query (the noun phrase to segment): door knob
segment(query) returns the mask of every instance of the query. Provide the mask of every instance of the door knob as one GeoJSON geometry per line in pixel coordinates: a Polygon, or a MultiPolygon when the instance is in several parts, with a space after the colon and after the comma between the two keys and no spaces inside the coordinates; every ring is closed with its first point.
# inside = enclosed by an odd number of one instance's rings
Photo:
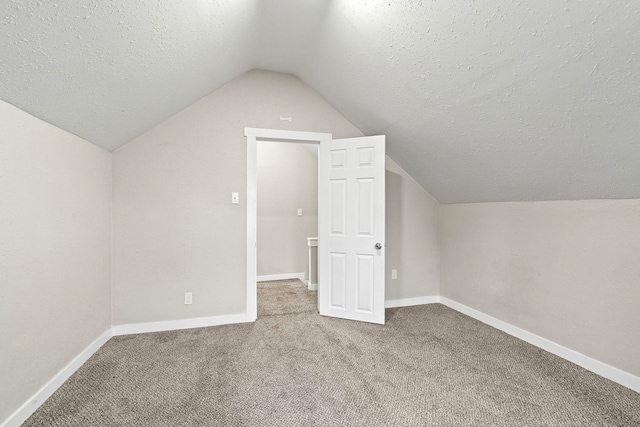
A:
{"type": "Polygon", "coordinates": [[[380,243],[376,243],[374,247],[375,247],[376,250],[381,250],[382,248],[382,244],[380,243]]]}

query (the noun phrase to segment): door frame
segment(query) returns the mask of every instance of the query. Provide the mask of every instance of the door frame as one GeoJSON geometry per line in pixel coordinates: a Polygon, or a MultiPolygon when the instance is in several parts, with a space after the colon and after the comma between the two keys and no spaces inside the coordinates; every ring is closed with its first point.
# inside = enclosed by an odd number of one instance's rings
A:
{"type": "Polygon", "coordinates": [[[244,134],[247,144],[247,173],[246,206],[247,234],[246,247],[246,312],[252,321],[257,320],[257,200],[257,143],[261,141],[292,143],[317,143],[321,149],[323,141],[332,140],[332,134],[270,129],[252,128],[244,128],[244,134]]]}

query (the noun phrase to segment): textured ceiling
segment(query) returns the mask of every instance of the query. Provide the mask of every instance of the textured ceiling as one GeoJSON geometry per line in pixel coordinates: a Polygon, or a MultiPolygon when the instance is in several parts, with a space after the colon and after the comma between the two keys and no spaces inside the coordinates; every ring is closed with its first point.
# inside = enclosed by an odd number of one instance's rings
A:
{"type": "Polygon", "coordinates": [[[0,98],[40,118],[110,150],[117,148],[241,74],[253,68],[255,63],[258,14],[257,1],[173,0],[59,0],[1,0],[0,67],[0,98]]]}
{"type": "Polygon", "coordinates": [[[386,133],[389,154],[442,203],[463,202],[605,198],[640,198],[640,35],[640,2],[607,0],[467,1],[296,0],[52,1],[2,1],[0,19],[0,98],[109,150],[118,147],[242,73],[256,67],[295,74],[311,86],[366,134],[386,133]]]}

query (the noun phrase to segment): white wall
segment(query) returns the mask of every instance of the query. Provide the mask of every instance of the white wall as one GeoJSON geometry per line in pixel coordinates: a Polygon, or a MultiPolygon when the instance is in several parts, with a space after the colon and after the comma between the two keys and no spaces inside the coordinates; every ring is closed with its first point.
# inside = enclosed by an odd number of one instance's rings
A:
{"type": "MultiPolygon", "coordinates": [[[[362,135],[359,131],[315,92],[294,76],[271,72],[254,70],[236,79],[114,152],[114,224],[113,319],[115,325],[131,323],[192,318],[246,312],[246,267],[246,141],[243,127],[282,129],[331,133],[337,138],[362,135]],[[194,303],[190,306],[183,305],[183,292],[193,292],[194,303]],[[240,205],[230,204],[230,192],[240,192],[240,205]],[[280,122],[280,116],[293,117],[291,122],[280,122]]],[[[436,203],[403,172],[396,167],[397,180],[391,187],[399,190],[398,201],[387,221],[388,238],[396,241],[387,247],[387,257],[406,257],[398,280],[388,281],[387,294],[395,297],[435,295],[439,276],[437,250],[438,240],[436,203]],[[420,206],[427,220],[407,211],[414,205],[420,206]],[[401,235],[391,234],[395,227],[401,235]]]]}
{"type": "Polygon", "coordinates": [[[0,223],[0,355],[0,422],[10,415],[84,349],[110,327],[111,156],[108,152],[36,118],[0,100],[0,190],[1,196],[0,223]]]}
{"type": "Polygon", "coordinates": [[[439,212],[440,204],[421,186],[392,160],[387,156],[386,163],[386,299],[391,300],[440,295],[440,235],[439,212]],[[398,279],[391,279],[391,269],[398,269],[398,279]]]}
{"type": "Polygon", "coordinates": [[[317,146],[308,144],[265,142],[257,142],[257,276],[293,273],[308,273],[308,254],[307,237],[317,237],[318,207],[318,167],[317,146]],[[303,216],[297,216],[297,208],[303,209],[303,216]],[[317,151],[315,156],[312,150],[317,151]]]}
{"type": "Polygon", "coordinates": [[[441,292],[444,296],[637,376],[640,372],[640,200],[596,200],[584,201],[442,205],[442,273],[441,292]]]}

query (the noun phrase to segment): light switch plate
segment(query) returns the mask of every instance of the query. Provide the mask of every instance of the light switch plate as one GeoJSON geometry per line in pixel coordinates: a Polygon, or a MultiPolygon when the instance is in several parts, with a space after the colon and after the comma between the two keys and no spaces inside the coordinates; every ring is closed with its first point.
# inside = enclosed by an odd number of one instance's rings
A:
{"type": "Polygon", "coordinates": [[[302,208],[298,208],[297,212],[298,216],[302,216],[303,215],[303,211],[302,208]]]}
{"type": "Polygon", "coordinates": [[[232,196],[231,200],[232,204],[239,204],[239,193],[235,192],[232,192],[232,196]]]}

